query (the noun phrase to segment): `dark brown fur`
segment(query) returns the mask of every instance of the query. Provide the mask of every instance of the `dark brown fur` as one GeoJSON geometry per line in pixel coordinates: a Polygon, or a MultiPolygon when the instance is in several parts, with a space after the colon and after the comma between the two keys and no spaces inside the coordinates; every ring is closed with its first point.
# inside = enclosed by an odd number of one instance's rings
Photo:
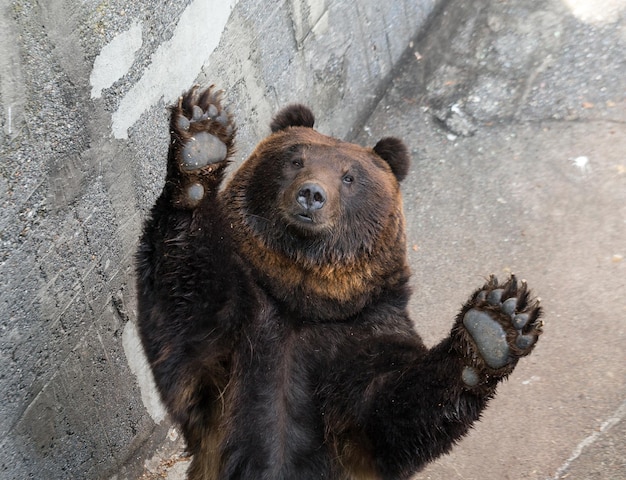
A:
{"type": "Polygon", "coordinates": [[[313,114],[303,105],[288,107],[274,118],[271,135],[262,141],[221,192],[220,185],[234,145],[234,123],[226,116],[214,91],[193,89],[172,110],[172,134],[165,187],[148,218],[138,253],[139,329],[161,395],[173,419],[180,425],[192,456],[189,479],[406,479],[426,463],[446,451],[467,432],[494,393],[497,383],[512,371],[519,357],[529,354],[533,347],[515,347],[516,338],[523,333],[537,340],[539,310],[514,277],[502,286],[494,279],[471,296],[454,323],[451,334],[433,349],[425,348],[406,311],[410,290],[399,181],[408,174],[408,152],[399,139],[385,138],[373,148],[359,147],[313,131],[313,114]],[[464,315],[469,311],[486,312],[505,329],[512,356],[502,368],[488,368],[463,324],[464,315]],[[227,146],[225,159],[189,170],[182,153],[187,143],[205,134],[227,146]],[[526,328],[515,330],[501,308],[486,301],[485,294],[502,288],[502,299],[517,298],[517,308],[531,317],[526,328]],[[477,384],[468,385],[461,377],[468,367],[477,374],[477,384]],[[189,187],[201,184],[203,195],[189,196],[189,187]]]}
{"type": "Polygon", "coordinates": [[[224,199],[234,239],[242,256],[253,265],[258,276],[278,299],[291,305],[293,310],[313,318],[343,318],[361,310],[371,297],[384,288],[402,282],[408,275],[405,253],[404,219],[399,188],[389,166],[369,150],[322,135],[309,128],[294,127],[274,135],[262,142],[226,188],[224,199]],[[323,243],[303,250],[297,242],[292,245],[281,245],[283,232],[279,225],[284,222],[280,203],[269,207],[261,204],[260,198],[272,195],[263,188],[258,196],[249,196],[250,185],[259,184],[270,189],[276,175],[274,159],[283,156],[294,146],[298,148],[292,155],[303,158],[324,152],[324,162],[340,165],[344,157],[368,169],[367,175],[375,174],[378,181],[374,186],[378,192],[369,191],[367,199],[357,201],[349,208],[374,210],[376,229],[365,229],[363,225],[347,224],[339,212],[341,206],[333,205],[335,216],[323,222],[323,243]]]}

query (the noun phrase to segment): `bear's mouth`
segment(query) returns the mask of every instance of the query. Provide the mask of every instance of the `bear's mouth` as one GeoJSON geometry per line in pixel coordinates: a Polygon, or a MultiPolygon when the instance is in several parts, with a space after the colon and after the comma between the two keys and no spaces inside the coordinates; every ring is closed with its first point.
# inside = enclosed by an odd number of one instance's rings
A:
{"type": "Polygon", "coordinates": [[[306,223],[313,223],[313,219],[311,216],[306,213],[299,213],[295,215],[295,216],[298,221],[306,223]]]}
{"type": "Polygon", "coordinates": [[[284,218],[289,229],[298,236],[304,236],[308,237],[312,235],[316,236],[328,228],[327,218],[319,212],[311,212],[304,209],[295,209],[288,213],[284,218]]]}

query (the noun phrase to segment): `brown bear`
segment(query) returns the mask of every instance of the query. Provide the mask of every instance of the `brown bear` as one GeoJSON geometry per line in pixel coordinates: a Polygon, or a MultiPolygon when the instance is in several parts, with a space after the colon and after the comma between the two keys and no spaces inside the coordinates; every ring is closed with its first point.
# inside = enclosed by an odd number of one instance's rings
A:
{"type": "Polygon", "coordinates": [[[192,460],[188,474],[190,479],[405,479],[453,446],[479,417],[500,382],[511,373],[519,358],[531,352],[541,331],[540,308],[525,285],[513,276],[501,285],[494,276],[471,295],[454,322],[450,335],[432,349],[425,348],[406,311],[410,293],[400,182],[409,172],[409,156],[405,145],[397,138],[384,138],[368,149],[314,131],[314,115],[303,105],[291,105],[275,115],[268,135],[222,189],[225,169],[234,151],[235,126],[215,89],[192,88],[171,109],[171,138],[164,189],[146,222],[137,255],[139,325],[142,341],[163,401],[184,434],[192,460]]]}

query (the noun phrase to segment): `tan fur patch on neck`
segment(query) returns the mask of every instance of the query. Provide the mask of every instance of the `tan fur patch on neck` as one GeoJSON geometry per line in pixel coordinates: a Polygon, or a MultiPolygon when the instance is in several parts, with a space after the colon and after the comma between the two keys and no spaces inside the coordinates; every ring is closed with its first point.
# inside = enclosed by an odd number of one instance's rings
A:
{"type": "Polygon", "coordinates": [[[235,239],[239,245],[239,250],[245,259],[252,264],[255,270],[260,273],[269,284],[272,295],[279,299],[291,300],[295,298],[302,299],[303,315],[320,312],[306,312],[306,305],[318,302],[329,302],[346,305],[345,314],[352,314],[351,308],[357,309],[365,304],[370,296],[388,284],[390,286],[406,277],[408,271],[405,254],[404,222],[400,206],[399,214],[394,217],[381,236],[379,244],[370,254],[363,254],[350,261],[332,263],[332,262],[297,261],[269,247],[241,220],[235,227],[235,239]]]}
{"type": "Polygon", "coordinates": [[[311,293],[311,295],[342,302],[346,302],[357,296],[367,293],[372,289],[371,284],[375,274],[371,266],[362,260],[348,265],[322,264],[323,265],[309,264],[305,265],[295,262],[281,253],[268,248],[256,238],[249,238],[241,245],[241,250],[245,257],[254,265],[255,269],[267,277],[278,287],[288,291],[300,288],[311,293]]]}

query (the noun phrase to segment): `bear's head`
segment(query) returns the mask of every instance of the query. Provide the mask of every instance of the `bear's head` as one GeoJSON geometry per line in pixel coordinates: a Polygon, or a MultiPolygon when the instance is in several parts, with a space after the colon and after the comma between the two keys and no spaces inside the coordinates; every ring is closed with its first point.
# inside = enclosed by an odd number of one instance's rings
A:
{"type": "Polygon", "coordinates": [[[399,183],[408,173],[409,155],[401,140],[391,137],[383,138],[373,148],[366,148],[323,135],[313,129],[314,117],[309,109],[301,105],[291,105],[277,114],[271,124],[272,134],[260,143],[248,159],[235,174],[225,191],[225,203],[239,248],[273,296],[295,311],[316,319],[344,318],[357,312],[367,304],[368,300],[388,287],[396,286],[408,278],[405,247],[404,222],[399,183]]]}

